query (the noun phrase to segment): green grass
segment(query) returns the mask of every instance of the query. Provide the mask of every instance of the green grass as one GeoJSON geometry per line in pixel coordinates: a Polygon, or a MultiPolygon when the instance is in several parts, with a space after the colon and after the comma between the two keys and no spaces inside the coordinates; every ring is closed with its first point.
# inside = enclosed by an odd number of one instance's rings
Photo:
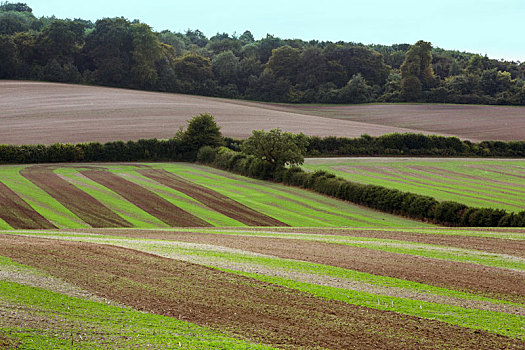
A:
{"type": "Polygon", "coordinates": [[[405,159],[393,158],[389,159],[351,158],[328,158],[324,159],[306,159],[304,168],[311,171],[320,170],[325,170],[355,182],[378,185],[430,196],[442,201],[447,200],[456,201],[470,206],[503,209],[510,211],[520,211],[525,210],[525,176],[525,160],[458,159],[405,159]],[[416,170],[409,167],[423,167],[416,170]]]}
{"type": "Polygon", "coordinates": [[[158,348],[207,349],[268,349],[268,347],[252,344],[237,340],[209,329],[168,317],[139,312],[128,308],[118,307],[67,296],[41,289],[10,282],[0,281],[0,298],[3,308],[18,310],[19,314],[26,312],[25,316],[34,321],[24,326],[11,325],[6,321],[0,321],[0,333],[9,334],[9,338],[17,340],[21,349],[96,349],[119,348],[158,348]]]}

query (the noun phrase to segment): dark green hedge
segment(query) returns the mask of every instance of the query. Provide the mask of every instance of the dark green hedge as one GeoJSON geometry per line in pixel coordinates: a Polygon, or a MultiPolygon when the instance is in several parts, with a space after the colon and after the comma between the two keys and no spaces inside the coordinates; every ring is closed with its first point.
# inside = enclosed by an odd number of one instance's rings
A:
{"type": "Polygon", "coordinates": [[[298,167],[292,167],[273,173],[267,163],[259,159],[223,147],[215,151],[211,148],[201,149],[199,160],[205,163],[211,164],[221,169],[231,171],[242,175],[260,179],[271,180],[303,188],[385,212],[448,226],[491,227],[525,227],[525,211],[518,213],[508,213],[504,210],[488,208],[473,208],[460,203],[449,201],[440,202],[431,197],[373,185],[366,185],[352,182],[324,171],[309,173],[298,167]]]}
{"type": "Polygon", "coordinates": [[[9,164],[46,163],[69,162],[97,162],[122,161],[195,161],[196,151],[187,146],[184,142],[176,139],[164,140],[148,139],[146,140],[132,141],[124,142],[120,141],[110,142],[103,144],[96,142],[77,144],[61,144],[59,143],[47,146],[45,145],[0,145],[0,164],[9,164]]]}
{"type": "Polygon", "coordinates": [[[480,143],[473,143],[469,141],[463,141],[456,137],[450,137],[408,133],[402,134],[394,133],[376,137],[366,135],[356,138],[332,137],[310,137],[310,143],[307,149],[307,156],[388,156],[395,155],[418,156],[451,156],[474,157],[525,157],[525,141],[512,141],[508,142],[496,141],[484,141],[480,143]]]}

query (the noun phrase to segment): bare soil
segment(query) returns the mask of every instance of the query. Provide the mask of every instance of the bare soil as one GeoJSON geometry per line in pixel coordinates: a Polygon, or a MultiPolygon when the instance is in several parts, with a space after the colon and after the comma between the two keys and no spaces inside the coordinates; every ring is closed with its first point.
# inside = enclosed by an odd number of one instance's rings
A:
{"type": "Polygon", "coordinates": [[[115,213],[96,199],[60,177],[53,172],[53,166],[37,165],[27,167],[21,170],[20,174],[49,194],[64,206],[92,227],[133,227],[133,225],[126,220],[115,213]]]}
{"type": "Polygon", "coordinates": [[[394,127],[408,128],[417,130],[424,133],[431,132],[446,135],[455,135],[463,139],[468,139],[473,141],[492,140],[525,140],[525,108],[510,106],[457,105],[447,104],[376,104],[339,106],[335,105],[326,106],[306,105],[280,105],[274,104],[273,109],[315,116],[394,127]]]}
{"type": "Polygon", "coordinates": [[[525,303],[525,274],[521,272],[478,265],[381,251],[365,248],[361,248],[337,244],[280,238],[241,236],[184,232],[163,232],[132,230],[120,231],[104,230],[102,234],[111,234],[128,237],[163,239],[194,243],[210,244],[289,259],[301,260],[316,263],[340,267],[372,274],[403,279],[436,286],[470,292],[521,303],[525,303]]]}
{"type": "Polygon", "coordinates": [[[176,175],[161,169],[148,169],[137,171],[141,174],[162,184],[185,194],[204,204],[211,209],[249,226],[289,226],[278,220],[254,210],[236,201],[213,190],[208,188],[186,180],[176,175]]]}
{"type": "Polygon", "coordinates": [[[201,227],[212,226],[211,224],[196,216],[174,205],[165,199],[154,193],[136,184],[108,171],[100,170],[88,170],[80,172],[85,176],[114,191],[136,206],[154,216],[165,223],[171,226],[182,227],[201,227]]]}
{"type": "Polygon", "coordinates": [[[425,319],[361,307],[314,297],[308,294],[196,265],[121,248],[92,244],[0,235],[0,254],[8,256],[14,260],[43,270],[102,296],[144,311],[170,316],[233,333],[248,340],[265,343],[284,348],[315,348],[319,347],[335,349],[351,348],[372,349],[438,349],[442,348],[475,349],[485,348],[498,349],[521,349],[525,345],[523,341],[425,319]]]}
{"type": "Polygon", "coordinates": [[[47,229],[58,228],[37,212],[27,203],[8,187],[0,181],[0,218],[10,225],[13,229],[47,229]]]}
{"type": "Polygon", "coordinates": [[[357,137],[365,133],[374,136],[395,132],[418,132],[409,126],[404,128],[347,120],[329,119],[307,114],[299,110],[277,110],[269,104],[175,94],[150,92],[100,87],[24,81],[4,81],[0,82],[0,111],[0,143],[15,144],[49,144],[57,142],[67,142],[72,143],[98,141],[103,142],[119,140],[136,140],[142,138],[171,138],[181,126],[185,127],[192,116],[202,113],[209,113],[213,114],[224,135],[235,138],[244,138],[250,136],[253,130],[280,128],[294,133],[303,132],[309,135],[357,137]]]}

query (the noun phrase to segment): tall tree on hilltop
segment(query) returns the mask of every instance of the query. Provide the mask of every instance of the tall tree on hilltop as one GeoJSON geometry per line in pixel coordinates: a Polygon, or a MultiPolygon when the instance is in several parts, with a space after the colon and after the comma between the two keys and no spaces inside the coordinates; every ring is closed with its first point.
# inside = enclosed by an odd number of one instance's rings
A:
{"type": "Polygon", "coordinates": [[[432,67],[432,47],[431,43],[420,40],[410,48],[406,54],[404,62],[401,66],[402,80],[401,85],[402,95],[406,100],[411,101],[417,100],[421,96],[421,91],[430,88],[434,80],[434,75],[432,67]]]}

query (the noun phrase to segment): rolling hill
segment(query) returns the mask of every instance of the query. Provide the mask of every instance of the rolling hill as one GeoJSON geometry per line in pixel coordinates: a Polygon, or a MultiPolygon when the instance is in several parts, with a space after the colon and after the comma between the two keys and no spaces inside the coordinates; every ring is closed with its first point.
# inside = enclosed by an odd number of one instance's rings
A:
{"type": "Polygon", "coordinates": [[[354,137],[366,134],[377,136],[394,132],[409,132],[450,135],[474,141],[490,140],[523,140],[525,126],[524,109],[516,107],[472,106],[448,105],[411,105],[395,104],[373,105],[328,106],[281,105],[215,98],[89,86],[37,82],[0,80],[1,111],[0,143],[13,144],[49,144],[57,142],[73,143],[94,141],[135,140],[141,138],[169,138],[194,115],[207,112],[214,115],[225,136],[240,138],[249,136],[252,130],[279,128],[292,132],[303,132],[308,135],[354,137]]]}

